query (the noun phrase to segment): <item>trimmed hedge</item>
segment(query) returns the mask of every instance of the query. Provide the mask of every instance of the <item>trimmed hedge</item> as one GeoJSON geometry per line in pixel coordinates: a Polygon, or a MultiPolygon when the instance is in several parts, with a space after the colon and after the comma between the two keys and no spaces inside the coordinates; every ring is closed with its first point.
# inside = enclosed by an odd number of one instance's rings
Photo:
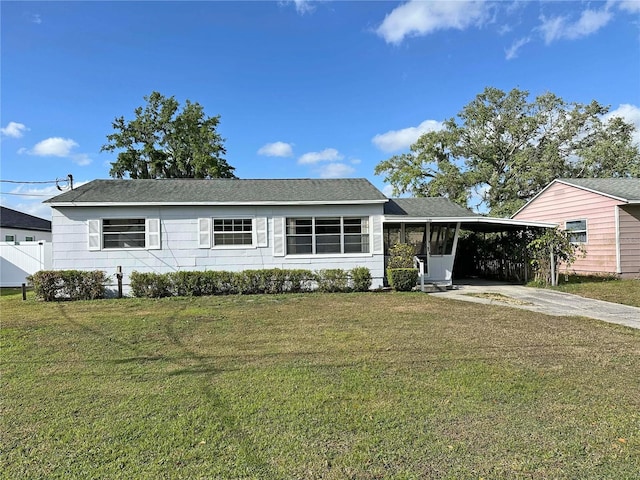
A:
{"type": "Polygon", "coordinates": [[[354,267],[350,272],[351,282],[351,286],[354,291],[361,292],[365,292],[370,290],[372,283],[372,278],[371,273],[369,269],[365,267],[354,267]]]}
{"type": "Polygon", "coordinates": [[[322,270],[316,273],[309,270],[295,270],[275,269],[247,270],[238,272],[220,271],[183,271],[164,274],[132,272],[130,276],[130,284],[133,295],[137,297],[156,298],[175,296],[206,296],[232,294],[276,294],[316,291],[329,292],[368,291],[371,286],[371,274],[367,267],[358,267],[348,271],[337,269],[322,270]]]}
{"type": "Polygon", "coordinates": [[[106,284],[109,278],[104,271],[89,271],[67,270],[56,271],[42,270],[26,278],[29,284],[33,288],[36,298],[46,301],[65,300],[91,300],[105,297],[106,291],[106,284]]]}
{"type": "Polygon", "coordinates": [[[398,291],[411,291],[416,286],[419,275],[418,269],[412,268],[389,268],[387,271],[387,278],[391,287],[398,291]]]}

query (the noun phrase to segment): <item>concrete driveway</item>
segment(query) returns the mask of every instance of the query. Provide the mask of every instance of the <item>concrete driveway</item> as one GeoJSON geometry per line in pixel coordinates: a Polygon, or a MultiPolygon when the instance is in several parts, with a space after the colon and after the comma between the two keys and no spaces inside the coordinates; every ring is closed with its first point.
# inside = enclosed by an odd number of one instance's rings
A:
{"type": "Polygon", "coordinates": [[[571,294],[544,289],[494,282],[476,281],[466,282],[455,283],[453,289],[429,294],[436,296],[486,304],[502,305],[529,310],[551,315],[564,316],[580,316],[587,317],[640,329],[640,308],[586,298],[571,294]]]}

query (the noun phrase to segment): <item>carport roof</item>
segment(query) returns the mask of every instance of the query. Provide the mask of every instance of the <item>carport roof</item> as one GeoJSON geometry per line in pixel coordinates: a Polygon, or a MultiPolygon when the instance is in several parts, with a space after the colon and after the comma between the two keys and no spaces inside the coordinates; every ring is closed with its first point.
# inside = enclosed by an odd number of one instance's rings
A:
{"type": "Polygon", "coordinates": [[[384,206],[385,222],[402,222],[461,223],[461,229],[482,232],[497,232],[519,230],[527,228],[552,228],[557,225],[553,223],[516,220],[505,218],[489,217],[477,214],[445,198],[435,197],[423,197],[419,198],[397,198],[391,199],[384,206]]]}

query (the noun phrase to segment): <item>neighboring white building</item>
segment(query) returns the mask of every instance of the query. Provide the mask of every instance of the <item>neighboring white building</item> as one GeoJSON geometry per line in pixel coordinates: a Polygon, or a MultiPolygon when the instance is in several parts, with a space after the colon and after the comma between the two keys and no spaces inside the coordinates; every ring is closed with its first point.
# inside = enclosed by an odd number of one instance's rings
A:
{"type": "Polygon", "coordinates": [[[51,221],[47,220],[5,207],[0,206],[0,242],[9,242],[14,243],[18,242],[41,241],[51,242],[51,221]]]}
{"type": "Polygon", "coordinates": [[[51,242],[51,222],[47,220],[5,207],[0,207],[0,287],[15,287],[25,283],[28,276],[40,270],[50,269],[52,265],[51,258],[52,247],[51,242]]]}
{"type": "Polygon", "coordinates": [[[374,288],[384,284],[385,256],[390,246],[397,242],[413,243],[418,256],[424,260],[425,282],[451,285],[453,264],[459,229],[463,226],[493,225],[503,221],[512,226],[527,224],[519,221],[481,217],[443,198],[388,199],[366,179],[282,179],[266,180],[213,179],[209,180],[167,179],[163,180],[96,180],[46,201],[52,206],[53,269],[103,270],[113,278],[118,266],[123,268],[125,286],[132,271],[164,273],[181,270],[221,270],[234,271],[269,268],[318,270],[332,268],[349,269],[360,266],[370,268],[374,288]]]}

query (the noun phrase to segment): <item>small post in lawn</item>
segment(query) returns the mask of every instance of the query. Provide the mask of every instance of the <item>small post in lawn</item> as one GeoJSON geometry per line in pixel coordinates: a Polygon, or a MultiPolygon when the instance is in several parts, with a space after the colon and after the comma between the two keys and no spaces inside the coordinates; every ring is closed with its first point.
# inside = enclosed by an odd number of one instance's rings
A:
{"type": "Polygon", "coordinates": [[[27,299],[26,284],[24,283],[21,284],[22,292],[22,297],[23,301],[26,301],[27,299]]]}
{"type": "Polygon", "coordinates": [[[123,287],[122,280],[123,276],[122,272],[122,268],[121,266],[117,266],[116,274],[118,287],[118,298],[122,298],[123,294],[123,287]]]}

